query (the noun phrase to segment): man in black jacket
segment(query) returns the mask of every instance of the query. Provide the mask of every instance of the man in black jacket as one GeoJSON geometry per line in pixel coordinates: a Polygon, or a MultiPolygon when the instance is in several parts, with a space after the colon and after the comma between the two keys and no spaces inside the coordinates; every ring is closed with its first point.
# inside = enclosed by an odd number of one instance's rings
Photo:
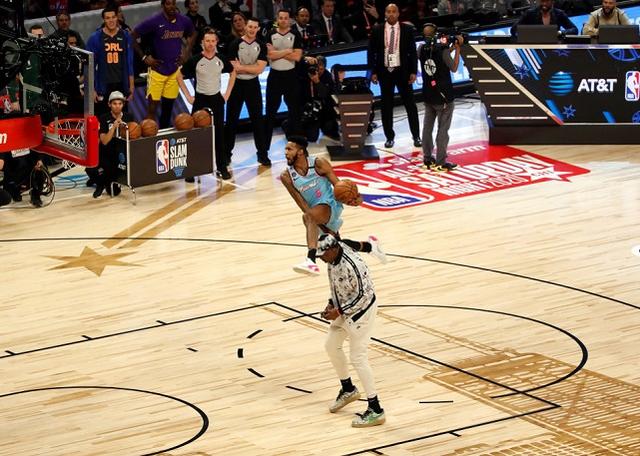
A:
{"type": "Polygon", "coordinates": [[[412,86],[416,79],[417,67],[417,57],[414,37],[415,29],[411,25],[398,22],[399,12],[398,6],[392,3],[385,8],[385,23],[376,25],[373,29],[368,49],[367,60],[372,72],[371,79],[374,84],[380,83],[381,89],[381,106],[383,127],[386,138],[385,147],[390,148],[394,146],[395,133],[393,129],[393,110],[394,88],[397,87],[408,115],[409,124],[415,147],[422,146],[420,135],[417,109],[414,98],[412,86]]]}
{"type": "Polygon", "coordinates": [[[538,0],[538,6],[529,9],[522,15],[517,23],[512,26],[511,31],[511,36],[517,36],[517,27],[520,25],[555,25],[558,29],[558,34],[562,33],[572,35],[578,34],[578,30],[563,10],[555,8],[553,0],[538,0]]]}

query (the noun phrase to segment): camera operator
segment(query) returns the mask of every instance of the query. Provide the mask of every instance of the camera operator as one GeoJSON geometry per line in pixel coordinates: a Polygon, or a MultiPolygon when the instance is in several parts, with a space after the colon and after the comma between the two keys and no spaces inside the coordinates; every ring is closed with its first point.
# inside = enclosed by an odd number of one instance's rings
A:
{"type": "Polygon", "coordinates": [[[447,37],[447,44],[438,41],[436,24],[426,23],[423,29],[425,43],[418,48],[418,56],[421,66],[423,82],[422,89],[425,107],[422,144],[424,165],[438,171],[449,171],[457,167],[456,164],[447,162],[447,148],[449,140],[448,131],[451,123],[454,106],[454,97],[451,73],[457,71],[460,59],[460,47],[464,41],[461,35],[447,37]],[[434,147],[433,136],[433,131],[436,118],[438,122],[438,128],[436,137],[437,153],[435,160],[432,156],[434,147]],[[455,56],[451,57],[451,43],[455,56]]]}
{"type": "MultiPolygon", "coordinates": [[[[4,205],[10,203],[12,198],[15,202],[22,201],[22,189],[27,187],[30,191],[30,200],[32,205],[36,207],[42,207],[43,203],[41,199],[41,196],[44,185],[44,175],[41,171],[44,167],[43,163],[39,154],[28,149],[20,149],[0,154],[0,169],[4,172],[3,185],[4,191],[0,192],[0,205],[4,205]],[[10,196],[7,201],[7,194],[10,196]]],[[[10,95],[11,90],[5,89],[5,93],[0,95],[0,112],[7,114],[18,109],[17,103],[10,95]]]]}
{"type": "Polygon", "coordinates": [[[320,130],[327,136],[335,140],[339,140],[339,130],[335,108],[335,103],[332,97],[335,93],[335,84],[330,72],[326,71],[326,58],[323,56],[318,56],[314,59],[308,58],[306,65],[306,80],[303,84],[303,98],[302,127],[308,141],[317,141],[320,130]]]}

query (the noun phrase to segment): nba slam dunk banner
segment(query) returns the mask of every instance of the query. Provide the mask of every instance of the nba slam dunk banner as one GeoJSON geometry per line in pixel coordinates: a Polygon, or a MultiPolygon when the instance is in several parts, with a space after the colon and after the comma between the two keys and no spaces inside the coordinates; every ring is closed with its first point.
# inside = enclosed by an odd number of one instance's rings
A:
{"type": "Polygon", "coordinates": [[[422,151],[415,151],[411,154],[390,156],[375,162],[362,161],[335,167],[335,172],[339,179],[350,179],[356,183],[363,198],[363,206],[375,210],[385,211],[446,200],[554,180],[568,182],[571,177],[588,173],[589,170],[539,155],[511,147],[490,145],[485,142],[474,142],[454,145],[449,148],[448,153],[450,160],[460,165],[452,172],[436,172],[428,170],[422,166],[422,151]]]}

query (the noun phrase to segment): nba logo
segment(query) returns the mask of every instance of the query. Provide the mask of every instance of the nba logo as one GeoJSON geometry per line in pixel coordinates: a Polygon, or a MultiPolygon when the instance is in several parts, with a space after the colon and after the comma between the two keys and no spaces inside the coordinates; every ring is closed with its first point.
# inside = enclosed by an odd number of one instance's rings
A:
{"type": "Polygon", "coordinates": [[[157,174],[163,174],[169,172],[169,141],[165,139],[156,142],[156,147],[155,145],[156,153],[156,162],[157,174]]]}
{"type": "Polygon", "coordinates": [[[640,71],[629,71],[626,73],[625,88],[625,101],[638,101],[640,98],[640,71]]]}

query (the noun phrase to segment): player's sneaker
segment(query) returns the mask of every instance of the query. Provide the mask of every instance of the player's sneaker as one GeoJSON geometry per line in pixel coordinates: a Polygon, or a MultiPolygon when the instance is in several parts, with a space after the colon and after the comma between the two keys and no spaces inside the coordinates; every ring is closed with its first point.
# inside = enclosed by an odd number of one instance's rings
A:
{"type": "Polygon", "coordinates": [[[363,414],[355,414],[357,415],[352,421],[352,427],[360,428],[367,427],[375,426],[384,424],[386,420],[385,415],[383,410],[379,413],[374,412],[372,409],[368,408],[363,414]]]}
{"type": "Polygon", "coordinates": [[[354,390],[350,392],[345,392],[341,389],[336,399],[333,404],[329,408],[330,413],[335,413],[350,403],[356,401],[362,396],[356,387],[354,390]]]}
{"type": "Polygon", "coordinates": [[[294,271],[304,274],[311,275],[319,275],[320,271],[318,266],[311,259],[307,258],[303,262],[293,267],[294,271]]]}
{"type": "Polygon", "coordinates": [[[386,264],[387,262],[387,258],[385,252],[382,250],[379,239],[375,236],[371,235],[368,237],[368,241],[371,245],[372,249],[370,254],[380,261],[381,263],[386,264]]]}

